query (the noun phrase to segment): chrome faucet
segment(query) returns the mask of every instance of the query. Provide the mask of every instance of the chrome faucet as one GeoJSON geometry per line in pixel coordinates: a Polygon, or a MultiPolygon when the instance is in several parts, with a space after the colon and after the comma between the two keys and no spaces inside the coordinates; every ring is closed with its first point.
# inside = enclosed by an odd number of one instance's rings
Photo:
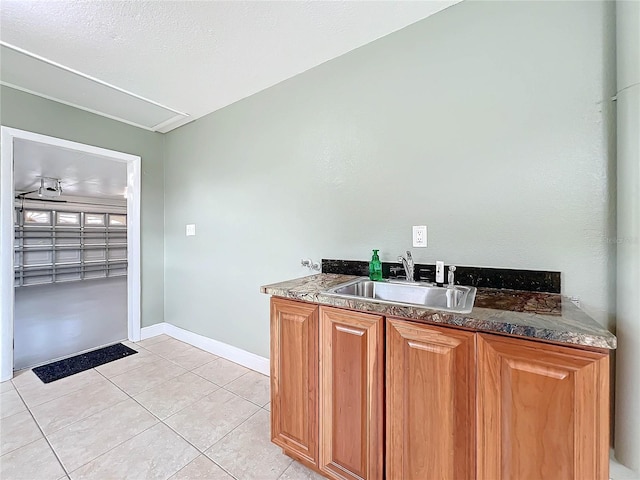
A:
{"type": "Polygon", "coordinates": [[[412,282],[414,281],[414,264],[411,253],[410,251],[406,251],[406,258],[402,256],[398,256],[398,261],[402,263],[405,271],[406,280],[412,282]]]}
{"type": "Polygon", "coordinates": [[[456,267],[452,265],[450,265],[448,271],[448,286],[450,287],[454,287],[455,284],[454,273],[456,269],[456,267]]]}

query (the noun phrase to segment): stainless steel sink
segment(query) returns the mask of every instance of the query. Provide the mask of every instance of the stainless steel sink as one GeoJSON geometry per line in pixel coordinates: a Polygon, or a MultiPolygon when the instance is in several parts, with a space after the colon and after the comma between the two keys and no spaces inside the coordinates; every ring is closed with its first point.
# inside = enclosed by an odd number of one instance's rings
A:
{"type": "Polygon", "coordinates": [[[336,286],[324,292],[326,294],[349,298],[356,298],[370,299],[382,303],[425,307],[433,309],[459,313],[468,313],[472,311],[476,293],[476,288],[463,286],[443,287],[429,284],[388,281],[372,281],[365,277],[353,280],[336,286]]]}

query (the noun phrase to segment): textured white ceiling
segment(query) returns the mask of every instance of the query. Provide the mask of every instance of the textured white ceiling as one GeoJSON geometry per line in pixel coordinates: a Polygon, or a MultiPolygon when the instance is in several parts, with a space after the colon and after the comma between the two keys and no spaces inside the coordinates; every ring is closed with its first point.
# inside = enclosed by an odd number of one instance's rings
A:
{"type": "Polygon", "coordinates": [[[114,161],[110,158],[79,151],[22,139],[14,139],[14,187],[17,192],[25,192],[37,190],[40,185],[40,176],[61,179],[62,194],[83,197],[94,197],[106,199],[123,200],[127,181],[127,166],[125,162],[114,161]]]}
{"type": "MultiPolygon", "coordinates": [[[[130,1],[99,0],[95,1],[60,0],[49,1],[1,0],[0,40],[38,56],[188,115],[156,129],[165,132],[257,92],[444,9],[460,0],[434,1],[130,1]]],[[[38,85],[28,87],[31,92],[47,95],[47,77],[39,74],[38,85]]]]}
{"type": "Polygon", "coordinates": [[[168,125],[188,116],[155,104],[101,82],[47,61],[21,50],[2,44],[0,48],[0,78],[3,84],[28,92],[35,92],[39,95],[109,117],[151,130],[156,130],[163,125],[168,125]]]}

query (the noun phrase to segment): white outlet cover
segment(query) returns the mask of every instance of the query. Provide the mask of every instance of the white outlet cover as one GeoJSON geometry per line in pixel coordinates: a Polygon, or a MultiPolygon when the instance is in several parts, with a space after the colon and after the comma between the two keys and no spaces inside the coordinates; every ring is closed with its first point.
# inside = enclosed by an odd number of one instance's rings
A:
{"type": "Polygon", "coordinates": [[[195,236],[196,234],[196,225],[194,224],[187,224],[186,227],[186,236],[195,236]]]}
{"type": "Polygon", "coordinates": [[[427,247],[427,226],[413,226],[413,247],[427,247]]]}

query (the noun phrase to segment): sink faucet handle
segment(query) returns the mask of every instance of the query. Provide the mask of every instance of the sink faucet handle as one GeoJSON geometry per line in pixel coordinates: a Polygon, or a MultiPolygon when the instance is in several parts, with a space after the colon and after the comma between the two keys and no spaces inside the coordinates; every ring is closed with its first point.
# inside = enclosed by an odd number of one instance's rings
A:
{"type": "Polygon", "coordinates": [[[398,256],[398,262],[400,262],[404,268],[407,281],[414,282],[414,265],[410,251],[407,250],[406,254],[406,258],[402,256],[398,256]]]}
{"type": "Polygon", "coordinates": [[[453,287],[455,282],[454,273],[456,271],[456,267],[453,265],[452,265],[448,267],[448,282],[449,286],[453,287]]]}

